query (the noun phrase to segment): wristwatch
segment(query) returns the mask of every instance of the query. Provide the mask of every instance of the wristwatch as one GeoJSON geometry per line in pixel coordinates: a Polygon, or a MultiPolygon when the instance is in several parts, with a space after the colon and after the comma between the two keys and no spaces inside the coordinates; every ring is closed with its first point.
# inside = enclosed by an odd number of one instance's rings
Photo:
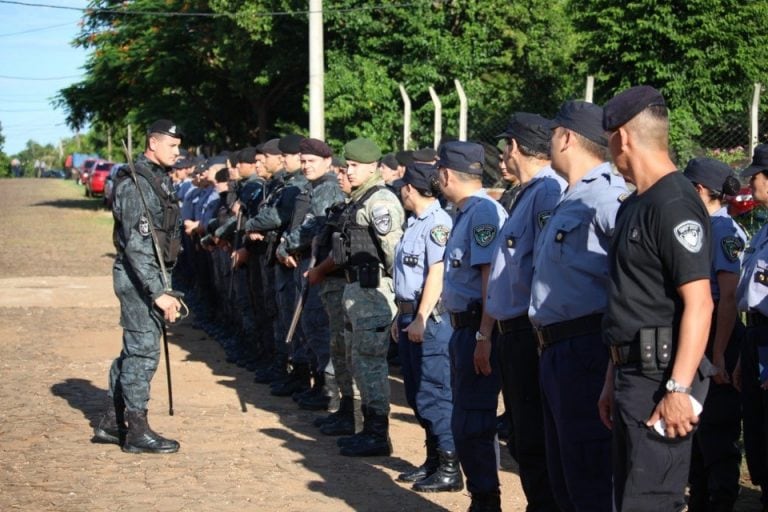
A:
{"type": "Polygon", "coordinates": [[[666,381],[665,387],[668,393],[669,392],[682,393],[689,394],[692,392],[692,388],[683,386],[674,380],[675,379],[670,378],[670,379],[666,381]]]}
{"type": "Polygon", "coordinates": [[[489,337],[483,334],[479,331],[476,331],[475,338],[476,342],[484,342],[489,341],[489,337]]]}

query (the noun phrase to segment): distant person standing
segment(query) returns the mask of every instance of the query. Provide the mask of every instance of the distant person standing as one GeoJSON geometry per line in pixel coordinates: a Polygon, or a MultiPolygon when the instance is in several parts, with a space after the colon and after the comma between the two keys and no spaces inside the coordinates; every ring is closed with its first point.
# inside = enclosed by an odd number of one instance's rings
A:
{"type": "Polygon", "coordinates": [[[22,176],[23,174],[23,169],[22,169],[20,160],[16,158],[15,158],[11,160],[10,169],[11,167],[11,173],[13,177],[18,178],[22,176]]]}

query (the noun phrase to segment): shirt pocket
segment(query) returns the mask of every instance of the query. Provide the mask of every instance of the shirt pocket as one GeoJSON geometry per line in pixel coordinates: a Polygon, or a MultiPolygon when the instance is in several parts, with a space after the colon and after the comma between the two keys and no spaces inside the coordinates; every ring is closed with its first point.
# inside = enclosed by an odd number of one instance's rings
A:
{"type": "Polygon", "coordinates": [[[588,221],[581,216],[575,215],[564,215],[557,218],[550,219],[550,223],[554,221],[553,229],[550,232],[551,239],[546,242],[553,244],[553,249],[550,253],[555,261],[566,263],[575,263],[574,259],[579,257],[580,253],[583,256],[587,248],[586,239],[586,234],[588,230],[588,221]]]}
{"type": "Polygon", "coordinates": [[[522,223],[512,227],[509,232],[504,233],[503,238],[498,243],[502,244],[505,264],[510,267],[520,267],[524,256],[530,252],[530,247],[533,241],[527,238],[528,226],[522,223]]]}

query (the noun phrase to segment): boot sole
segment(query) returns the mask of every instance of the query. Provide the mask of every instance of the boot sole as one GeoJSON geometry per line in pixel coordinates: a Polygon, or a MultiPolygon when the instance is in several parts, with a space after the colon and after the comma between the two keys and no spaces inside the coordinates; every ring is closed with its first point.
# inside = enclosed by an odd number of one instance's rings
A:
{"type": "Polygon", "coordinates": [[[139,454],[170,454],[178,452],[179,447],[172,448],[168,449],[150,449],[132,446],[133,445],[122,445],[122,451],[126,453],[139,454]]]}
{"type": "Polygon", "coordinates": [[[465,488],[463,484],[462,485],[458,485],[442,487],[438,488],[417,488],[416,486],[412,486],[412,490],[422,493],[426,493],[449,492],[456,492],[461,491],[465,488]]]}
{"type": "Polygon", "coordinates": [[[93,437],[92,442],[102,444],[120,444],[119,438],[109,433],[104,430],[99,428],[95,428],[93,437]]]}

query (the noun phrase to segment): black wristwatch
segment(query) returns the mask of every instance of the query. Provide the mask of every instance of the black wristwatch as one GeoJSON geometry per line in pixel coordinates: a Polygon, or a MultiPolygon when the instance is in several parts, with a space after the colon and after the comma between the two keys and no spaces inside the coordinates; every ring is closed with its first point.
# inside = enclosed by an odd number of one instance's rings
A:
{"type": "Polygon", "coordinates": [[[670,379],[666,381],[665,387],[667,392],[680,393],[690,394],[692,392],[692,388],[683,386],[674,380],[675,379],[670,378],[670,379]]]}

